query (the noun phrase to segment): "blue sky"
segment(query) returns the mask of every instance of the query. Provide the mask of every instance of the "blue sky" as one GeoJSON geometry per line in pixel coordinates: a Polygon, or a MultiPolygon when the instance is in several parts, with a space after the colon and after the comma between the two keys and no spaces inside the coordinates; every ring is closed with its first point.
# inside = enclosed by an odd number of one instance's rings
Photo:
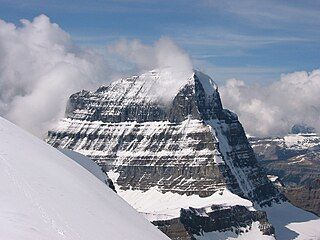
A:
{"type": "Polygon", "coordinates": [[[192,58],[195,66],[214,76],[217,82],[221,82],[232,77],[252,83],[257,81],[261,83],[279,80],[280,74],[301,70],[310,71],[319,67],[320,51],[320,1],[301,0],[299,1],[265,0],[219,1],[213,0],[201,1],[181,0],[173,1],[140,0],[98,1],[75,1],[67,0],[63,1],[33,0],[26,1],[14,0],[0,0],[0,19],[18,24],[21,18],[31,19],[40,14],[46,14],[52,21],[57,23],[73,37],[74,41],[84,46],[91,46],[99,48],[123,38],[130,39],[139,39],[145,43],[151,43],[163,36],[170,37],[180,46],[187,51],[192,58]]]}

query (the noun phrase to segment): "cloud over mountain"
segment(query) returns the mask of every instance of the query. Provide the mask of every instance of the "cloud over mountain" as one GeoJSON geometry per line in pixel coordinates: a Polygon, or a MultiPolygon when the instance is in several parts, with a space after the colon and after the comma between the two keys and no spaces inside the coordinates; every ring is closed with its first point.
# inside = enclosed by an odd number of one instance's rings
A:
{"type": "Polygon", "coordinates": [[[190,58],[186,52],[179,47],[170,39],[163,37],[151,45],[147,45],[142,43],[138,40],[126,41],[128,40],[121,40],[114,44],[108,46],[108,51],[110,54],[114,54],[119,57],[128,64],[130,64],[139,71],[144,71],[154,69],[162,69],[165,71],[160,71],[162,82],[157,84],[156,90],[154,93],[158,98],[166,104],[166,103],[170,102],[181,86],[188,81],[186,80],[191,77],[193,72],[193,65],[190,58]]]}
{"type": "Polygon", "coordinates": [[[136,41],[125,43],[121,41],[110,47],[108,53],[100,53],[92,49],[84,49],[76,45],[72,40],[70,35],[44,15],[40,15],[31,21],[21,19],[21,27],[1,20],[0,22],[0,115],[8,119],[39,136],[45,133],[57,120],[63,116],[67,99],[72,93],[84,89],[93,89],[103,84],[108,84],[119,71],[114,69],[110,60],[115,53],[122,60],[122,64],[132,62],[134,63],[134,71],[149,70],[155,67],[161,67],[170,66],[180,70],[184,73],[192,69],[188,56],[169,39],[161,39],[152,46],[144,45],[136,41]],[[187,65],[188,70],[183,67],[187,65]],[[114,49],[113,53],[109,52],[114,49]]]}
{"type": "Polygon", "coordinates": [[[97,84],[104,75],[106,71],[103,58],[98,54],[88,50],[83,50],[77,47],[72,41],[70,35],[61,29],[57,24],[51,23],[48,17],[44,15],[40,15],[31,22],[27,20],[21,20],[21,26],[18,27],[11,23],[0,20],[0,114],[37,135],[44,133],[47,127],[63,115],[66,101],[68,96],[75,91],[84,88],[89,88],[97,84]]]}
{"type": "MultiPolygon", "coordinates": [[[[0,115],[8,119],[39,136],[43,135],[59,119],[63,116],[67,99],[72,93],[84,89],[94,89],[113,80],[116,76],[127,75],[157,68],[170,68],[173,72],[167,82],[162,82],[157,89],[157,94],[164,96],[163,101],[168,101],[173,94],[191,74],[193,66],[188,54],[168,38],[163,37],[151,44],[145,44],[138,40],[120,40],[112,44],[108,45],[105,52],[100,52],[92,48],[83,48],[74,43],[70,35],[44,15],[40,15],[31,21],[22,20],[19,26],[0,20],[0,115]]],[[[249,85],[245,82],[234,79],[227,81],[220,89],[224,105],[238,114],[248,133],[256,135],[271,135],[286,133],[294,123],[303,123],[314,127],[320,132],[320,104],[319,100],[320,84],[320,70],[315,70],[310,73],[304,71],[283,75],[280,80],[267,85],[249,85]]]]}
{"type": "Polygon", "coordinates": [[[320,70],[318,69],[309,73],[304,71],[296,72],[282,75],[280,79],[268,85],[263,85],[257,84],[253,85],[249,85],[242,81],[234,79],[227,81],[225,85],[221,86],[220,89],[224,105],[228,108],[236,112],[248,133],[256,135],[271,135],[284,134],[288,133],[294,124],[305,124],[314,127],[319,133],[320,129],[320,103],[319,99],[320,87],[320,70]]]}

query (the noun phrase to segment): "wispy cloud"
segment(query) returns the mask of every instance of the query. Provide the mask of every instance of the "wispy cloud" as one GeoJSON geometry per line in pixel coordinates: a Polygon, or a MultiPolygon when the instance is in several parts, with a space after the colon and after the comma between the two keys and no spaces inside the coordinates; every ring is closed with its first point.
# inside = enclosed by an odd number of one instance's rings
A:
{"type": "Polygon", "coordinates": [[[248,21],[248,23],[259,26],[259,28],[275,28],[275,29],[284,27],[288,25],[300,25],[304,24],[313,25],[314,29],[320,25],[320,3],[317,1],[308,0],[299,2],[298,1],[280,0],[245,0],[241,1],[233,0],[228,0],[224,1],[224,4],[217,4],[217,0],[204,0],[205,5],[213,8],[222,9],[243,19],[248,21]]]}
{"type": "Polygon", "coordinates": [[[114,0],[98,1],[80,0],[75,3],[74,1],[62,1],[40,0],[31,0],[27,1],[21,0],[0,0],[0,3],[8,4],[12,7],[19,9],[42,9],[42,11],[60,11],[66,13],[81,13],[86,14],[91,13],[116,13],[120,14],[133,13],[139,14],[140,13],[147,13],[154,14],[175,11],[170,8],[160,8],[162,9],[157,8],[157,4],[161,4],[161,1],[153,0],[148,1],[144,0],[130,1],[132,0],[124,0],[116,1],[114,0]]]}
{"type": "Polygon", "coordinates": [[[276,80],[282,73],[290,72],[290,69],[282,67],[269,67],[253,65],[243,66],[225,66],[217,65],[200,59],[194,59],[194,64],[197,68],[213,77],[215,81],[219,84],[225,84],[225,82],[231,79],[236,79],[244,81],[247,83],[255,83],[266,84],[276,80]]]}
{"type": "Polygon", "coordinates": [[[230,31],[216,29],[204,28],[199,28],[189,32],[195,35],[192,37],[186,35],[178,34],[181,36],[176,39],[183,44],[190,45],[194,45],[224,47],[231,47],[252,48],[261,47],[259,46],[267,45],[292,42],[315,42],[320,39],[311,39],[306,37],[273,35],[256,35],[242,34],[234,33],[230,31]]]}

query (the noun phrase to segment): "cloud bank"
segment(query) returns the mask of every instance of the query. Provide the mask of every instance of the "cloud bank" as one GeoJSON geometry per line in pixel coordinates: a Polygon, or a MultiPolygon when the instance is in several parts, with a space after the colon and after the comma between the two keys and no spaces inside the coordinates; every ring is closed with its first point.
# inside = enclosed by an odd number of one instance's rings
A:
{"type": "MultiPolygon", "coordinates": [[[[67,100],[72,93],[85,89],[92,90],[103,84],[108,84],[116,76],[137,73],[155,68],[171,67],[184,74],[189,74],[192,65],[187,54],[169,39],[163,38],[151,45],[145,45],[137,40],[129,41],[124,40],[112,45],[103,53],[88,49],[82,49],[73,42],[70,35],[44,15],[40,15],[31,21],[21,20],[20,26],[0,20],[0,115],[10,120],[38,136],[43,136],[59,119],[63,117],[67,100]],[[113,61],[116,55],[119,61],[113,61]]],[[[177,85],[173,81],[171,85],[177,85]]]]}
{"type": "Polygon", "coordinates": [[[0,20],[0,114],[8,119],[39,136],[45,132],[57,119],[63,116],[65,104],[67,99],[70,94],[83,88],[92,88],[98,83],[108,70],[105,67],[103,58],[98,54],[91,51],[82,50],[73,43],[69,35],[56,24],[50,22],[49,18],[44,15],[40,15],[31,22],[27,20],[21,20],[21,26],[18,27],[13,24],[0,20]]]}
{"type": "MultiPolygon", "coordinates": [[[[105,53],[98,52],[91,49],[82,49],[73,42],[70,35],[44,15],[40,15],[31,21],[21,20],[20,26],[0,20],[0,115],[10,120],[36,135],[43,136],[64,114],[67,99],[73,93],[83,89],[92,90],[103,84],[108,84],[115,76],[136,74],[153,69],[171,69],[168,75],[165,70],[163,80],[157,89],[157,94],[168,97],[163,101],[167,101],[186,80],[191,74],[193,66],[187,53],[177,46],[174,42],[167,38],[162,38],[150,45],[143,44],[138,40],[121,40],[108,46],[105,53]]],[[[287,133],[294,124],[304,124],[314,127],[320,133],[320,103],[319,99],[320,87],[320,70],[315,70],[309,73],[302,71],[281,76],[280,80],[267,85],[249,85],[242,81],[232,79],[220,86],[220,90],[224,106],[236,112],[248,133],[254,135],[278,135],[287,133]]]]}
{"type": "Polygon", "coordinates": [[[265,86],[257,84],[255,85],[247,85],[245,82],[234,79],[227,81],[226,84],[220,87],[220,91],[224,105],[238,114],[240,120],[249,134],[262,136],[267,135],[281,135],[290,132],[291,128],[294,124],[305,124],[314,127],[318,133],[320,130],[320,69],[308,73],[304,71],[296,72],[280,76],[280,80],[265,86]]]}

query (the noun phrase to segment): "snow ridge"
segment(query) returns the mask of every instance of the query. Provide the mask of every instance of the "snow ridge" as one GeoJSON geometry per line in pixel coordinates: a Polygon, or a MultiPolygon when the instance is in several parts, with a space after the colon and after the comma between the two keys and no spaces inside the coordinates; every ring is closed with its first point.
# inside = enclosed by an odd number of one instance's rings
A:
{"type": "Polygon", "coordinates": [[[128,239],[142,240],[157,239],[169,239],[159,231],[103,183],[88,171],[57,150],[0,117],[0,179],[1,183],[0,190],[0,239],[21,239],[30,240],[39,239],[50,240],[63,239],[67,240],[90,239],[101,240],[107,238],[111,240],[128,239]]]}

